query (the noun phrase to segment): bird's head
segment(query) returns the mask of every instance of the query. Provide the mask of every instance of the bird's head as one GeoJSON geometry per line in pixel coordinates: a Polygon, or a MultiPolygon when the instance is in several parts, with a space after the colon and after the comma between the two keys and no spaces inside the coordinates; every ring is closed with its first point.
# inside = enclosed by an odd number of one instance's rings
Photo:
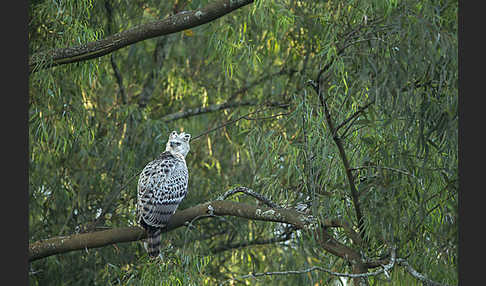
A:
{"type": "Polygon", "coordinates": [[[168,151],[175,155],[180,155],[184,158],[185,158],[190,149],[189,143],[191,136],[190,134],[182,132],[179,135],[176,131],[172,131],[167,142],[166,147],[166,151],[168,151]]]}

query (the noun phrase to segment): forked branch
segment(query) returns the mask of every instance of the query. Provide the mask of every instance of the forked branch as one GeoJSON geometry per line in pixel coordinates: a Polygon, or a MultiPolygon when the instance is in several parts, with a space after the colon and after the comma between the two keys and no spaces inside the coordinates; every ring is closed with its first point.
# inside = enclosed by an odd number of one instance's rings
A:
{"type": "Polygon", "coordinates": [[[328,128],[331,134],[335,144],[338,149],[341,160],[344,168],[351,192],[351,195],[355,211],[358,224],[359,233],[362,239],[364,238],[364,225],[363,216],[360,205],[358,191],[356,185],[354,181],[354,177],[351,171],[351,167],[344,146],[343,142],[337,131],[337,129],[333,120],[320,84],[319,83],[319,79],[315,82],[310,80],[309,83],[313,88],[317,94],[324,111],[325,119],[328,128]]]}

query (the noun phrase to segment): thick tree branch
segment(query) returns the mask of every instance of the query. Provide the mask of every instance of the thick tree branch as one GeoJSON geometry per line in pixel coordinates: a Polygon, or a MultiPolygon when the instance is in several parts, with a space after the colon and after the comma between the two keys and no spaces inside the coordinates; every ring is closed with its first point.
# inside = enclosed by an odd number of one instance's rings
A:
{"type": "MultiPolygon", "coordinates": [[[[189,208],[181,211],[177,211],[172,217],[168,225],[163,231],[166,232],[175,229],[202,218],[206,218],[214,216],[234,216],[254,220],[278,222],[290,224],[299,229],[306,229],[311,228],[314,224],[312,217],[302,214],[292,209],[272,208],[228,201],[212,201],[189,208]]],[[[53,255],[78,250],[102,247],[108,245],[118,243],[136,241],[147,237],[143,229],[138,227],[124,227],[119,228],[88,233],[76,234],[69,236],[56,237],[31,243],[29,247],[29,262],[53,255]]]]}
{"type": "Polygon", "coordinates": [[[320,243],[322,248],[328,252],[349,262],[353,264],[361,262],[361,257],[360,253],[356,250],[340,242],[330,235],[327,230],[326,225],[316,229],[315,234],[316,240],[320,243]]]}
{"type": "Polygon", "coordinates": [[[33,261],[53,255],[78,250],[97,248],[116,243],[135,241],[146,237],[145,231],[141,228],[137,227],[124,227],[122,228],[117,228],[108,230],[92,232],[88,233],[76,234],[68,236],[61,236],[34,242],[29,245],[29,261],[33,261]]]}
{"type": "Polygon", "coordinates": [[[136,26],[132,28],[112,35],[106,38],[78,46],[51,50],[43,52],[39,52],[32,55],[29,60],[29,73],[42,69],[64,64],[78,62],[103,56],[119,49],[140,41],[185,30],[194,27],[210,22],[248,4],[254,2],[254,0],[223,0],[206,5],[206,7],[190,11],[183,11],[162,20],[152,22],[136,26]]]}

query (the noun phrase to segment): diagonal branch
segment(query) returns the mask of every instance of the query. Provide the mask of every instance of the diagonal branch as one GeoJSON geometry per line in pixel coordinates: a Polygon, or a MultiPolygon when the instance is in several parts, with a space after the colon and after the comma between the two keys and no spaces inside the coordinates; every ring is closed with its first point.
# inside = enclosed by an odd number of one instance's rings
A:
{"type": "Polygon", "coordinates": [[[228,102],[220,104],[215,104],[204,107],[200,107],[192,108],[177,112],[166,115],[160,119],[163,121],[168,122],[197,115],[202,114],[213,112],[226,109],[243,106],[251,106],[259,104],[257,101],[241,101],[239,102],[228,102]]]}
{"type": "Polygon", "coordinates": [[[206,5],[206,7],[189,11],[183,11],[164,19],[136,26],[130,29],[114,34],[103,39],[77,46],[50,50],[33,54],[29,59],[29,73],[43,69],[60,65],[88,60],[102,56],[137,42],[160,36],[178,32],[210,22],[227,14],[237,9],[254,2],[254,0],[223,0],[206,5]]]}
{"type": "MultiPolygon", "coordinates": [[[[181,211],[177,211],[172,217],[167,227],[163,229],[163,233],[184,226],[188,223],[204,218],[208,218],[216,216],[232,216],[255,220],[285,223],[292,225],[299,229],[308,229],[314,225],[314,219],[297,211],[292,209],[272,208],[228,201],[217,201],[219,200],[201,204],[181,211]]],[[[133,226],[106,230],[51,238],[34,242],[29,245],[29,256],[28,260],[31,261],[62,253],[79,250],[103,247],[111,244],[135,241],[146,238],[146,234],[142,228],[133,226]]]]}
{"type": "MultiPolygon", "coordinates": [[[[336,132],[341,128],[347,124],[349,122],[360,115],[361,113],[371,105],[374,103],[374,100],[373,100],[361,107],[352,115],[346,119],[341,123],[337,126],[335,132],[336,132]]],[[[344,136],[345,136],[346,131],[341,135],[344,136]]]]}
{"type": "Polygon", "coordinates": [[[235,92],[229,97],[228,101],[232,101],[236,99],[239,96],[245,93],[254,87],[257,86],[262,83],[277,76],[284,75],[292,76],[293,74],[297,72],[297,70],[293,69],[284,69],[284,68],[279,71],[271,74],[262,75],[257,77],[259,79],[253,82],[252,82],[241,88],[235,92]]]}
{"type": "MultiPolygon", "coordinates": [[[[350,165],[344,147],[342,137],[338,135],[338,130],[347,124],[372,104],[374,100],[364,106],[349,118],[345,120],[340,124],[336,126],[331,116],[323,91],[323,85],[327,80],[329,76],[328,72],[337,58],[344,53],[346,49],[361,41],[350,41],[359,38],[361,29],[365,28],[366,24],[364,25],[359,25],[348,33],[343,39],[344,39],[339,45],[336,55],[331,58],[319,71],[315,81],[309,79],[308,84],[312,86],[318,97],[323,108],[326,124],[338,149],[340,157],[344,167],[349,186],[358,224],[359,234],[362,240],[365,237],[363,216],[360,205],[358,191],[354,181],[353,175],[350,169],[350,165]]],[[[372,22],[376,24],[382,21],[379,19],[375,19],[369,22],[372,22]]]]}
{"type": "Polygon", "coordinates": [[[278,236],[267,239],[256,239],[252,241],[245,241],[237,243],[227,244],[218,246],[210,249],[210,252],[213,254],[235,249],[239,249],[251,246],[262,245],[275,244],[273,243],[284,242],[290,240],[294,229],[293,227],[290,228],[284,233],[278,236]]]}
{"type": "Polygon", "coordinates": [[[415,270],[413,267],[411,267],[409,263],[404,259],[399,258],[398,260],[397,258],[397,262],[400,266],[404,266],[409,273],[415,278],[423,282],[424,285],[433,286],[447,286],[449,285],[439,283],[435,281],[431,280],[424,275],[415,270]]]}
{"type": "MultiPolygon", "coordinates": [[[[200,219],[207,218],[213,218],[217,216],[232,216],[254,220],[285,223],[289,225],[292,229],[310,230],[316,227],[315,220],[313,217],[299,212],[293,209],[265,207],[230,201],[216,200],[192,207],[184,210],[178,211],[173,215],[167,227],[161,231],[168,232],[175,229],[189,224],[200,219]]],[[[29,251],[28,260],[33,261],[50,256],[68,252],[98,248],[113,244],[137,241],[146,238],[146,233],[142,228],[135,226],[130,227],[124,227],[86,233],[76,234],[68,236],[60,236],[34,242],[29,244],[29,251]]],[[[357,259],[358,255],[354,251],[336,241],[328,235],[326,235],[323,242],[325,249],[331,253],[343,258],[353,257],[357,259]]],[[[321,222],[321,227],[342,227],[347,228],[347,225],[341,221],[334,219],[326,219],[321,222]]]]}
{"type": "Polygon", "coordinates": [[[198,115],[227,109],[232,108],[244,106],[249,106],[262,105],[274,107],[287,108],[290,106],[286,103],[271,102],[265,103],[261,103],[257,101],[253,100],[245,101],[228,102],[220,104],[215,104],[204,107],[200,107],[192,108],[177,112],[166,115],[160,119],[165,122],[167,122],[190,117],[198,115]]]}
{"type": "Polygon", "coordinates": [[[235,188],[230,190],[226,192],[217,198],[217,200],[224,200],[228,198],[230,196],[239,192],[244,193],[251,196],[264,203],[268,206],[272,208],[281,208],[277,204],[272,201],[264,196],[248,188],[244,187],[237,187],[235,188]]]}
{"type": "Polygon", "coordinates": [[[221,283],[218,285],[222,285],[226,283],[234,280],[241,279],[255,278],[264,276],[287,275],[305,274],[314,271],[320,271],[325,272],[333,276],[352,278],[361,278],[373,276],[376,276],[383,273],[389,277],[389,272],[395,265],[396,260],[395,257],[395,251],[393,248],[392,252],[392,256],[389,263],[387,265],[383,265],[381,269],[373,272],[361,273],[352,273],[354,274],[346,273],[341,273],[330,270],[322,267],[316,266],[301,270],[296,270],[280,271],[257,273],[252,273],[235,278],[232,278],[221,283]]]}
{"type": "Polygon", "coordinates": [[[342,140],[338,133],[333,121],[325,98],[321,89],[319,82],[309,81],[309,83],[313,88],[317,94],[324,111],[325,120],[332,136],[332,138],[339,151],[339,155],[343,164],[345,172],[349,185],[351,191],[351,195],[356,214],[358,225],[359,233],[362,239],[364,238],[364,225],[363,216],[360,205],[359,200],[359,196],[357,188],[354,181],[354,176],[353,176],[348,158],[344,149],[344,145],[342,140]]]}
{"type": "MultiPolygon", "coordinates": [[[[252,106],[261,104],[255,100],[236,101],[235,99],[240,95],[245,93],[252,88],[264,82],[277,76],[284,75],[293,75],[296,71],[292,69],[287,70],[283,69],[276,73],[261,77],[257,80],[241,88],[229,96],[228,100],[221,104],[214,104],[204,107],[200,107],[192,108],[169,114],[162,117],[162,121],[168,122],[197,115],[223,110],[236,107],[245,106],[252,106]]],[[[284,108],[289,108],[289,103],[269,102],[271,101],[262,103],[262,105],[284,108]]]]}
{"type": "Polygon", "coordinates": [[[191,139],[193,141],[201,137],[219,129],[223,128],[227,126],[243,119],[248,120],[252,120],[248,116],[267,110],[272,107],[276,107],[285,108],[289,106],[288,104],[278,104],[274,105],[271,104],[266,106],[266,108],[262,107],[254,111],[245,114],[235,119],[227,121],[224,123],[214,128],[208,130],[196,136],[191,139]]]}

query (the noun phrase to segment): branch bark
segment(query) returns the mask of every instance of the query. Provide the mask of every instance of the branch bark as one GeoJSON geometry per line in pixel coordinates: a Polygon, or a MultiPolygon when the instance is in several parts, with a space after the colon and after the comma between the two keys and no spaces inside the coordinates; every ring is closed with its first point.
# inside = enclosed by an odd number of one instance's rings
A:
{"type": "MultiPolygon", "coordinates": [[[[193,222],[200,219],[217,216],[233,216],[255,220],[277,222],[290,224],[299,229],[309,229],[313,224],[313,219],[292,209],[272,208],[228,201],[212,201],[189,208],[181,211],[177,211],[172,217],[168,225],[162,232],[167,232],[193,222]]],[[[123,227],[108,230],[100,231],[56,237],[34,242],[29,245],[29,255],[28,260],[32,261],[54,255],[79,250],[97,248],[112,244],[135,241],[146,238],[146,233],[141,227],[123,227]]]]}
{"type": "Polygon", "coordinates": [[[29,73],[43,69],[65,64],[83,61],[103,56],[117,50],[137,42],[160,36],[178,32],[210,22],[248,4],[254,2],[254,0],[223,0],[206,5],[206,7],[190,11],[183,11],[162,20],[152,22],[136,26],[132,28],[112,35],[104,39],[73,47],[55,49],[43,52],[39,52],[32,55],[29,59],[29,73]]]}

